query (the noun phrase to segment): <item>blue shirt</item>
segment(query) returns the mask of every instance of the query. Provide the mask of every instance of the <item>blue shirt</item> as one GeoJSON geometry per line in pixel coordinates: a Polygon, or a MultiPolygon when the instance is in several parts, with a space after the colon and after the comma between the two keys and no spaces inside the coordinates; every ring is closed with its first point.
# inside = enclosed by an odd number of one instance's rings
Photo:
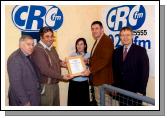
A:
{"type": "MultiPolygon", "coordinates": [[[[71,80],[75,81],[79,81],[79,82],[88,80],[88,77],[78,76],[80,77],[76,77],[71,80]]],[[[85,59],[89,59],[90,57],[90,52],[89,54],[88,52],[84,54],[83,58],[85,59]]],[[[69,56],[79,56],[79,54],[78,54],[75,52],[74,52],[69,56]]],[[[88,67],[87,66],[87,68],[88,68],[88,67]]]]}

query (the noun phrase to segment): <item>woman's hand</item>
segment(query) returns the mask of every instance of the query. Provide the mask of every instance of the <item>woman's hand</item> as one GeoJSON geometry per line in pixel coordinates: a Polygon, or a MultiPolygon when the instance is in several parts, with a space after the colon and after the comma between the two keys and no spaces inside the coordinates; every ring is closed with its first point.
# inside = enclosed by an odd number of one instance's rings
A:
{"type": "Polygon", "coordinates": [[[74,77],[74,76],[70,74],[67,74],[63,76],[63,79],[68,80],[75,78],[74,77]]]}
{"type": "Polygon", "coordinates": [[[89,71],[91,70],[87,69],[81,73],[81,76],[89,76],[91,72],[89,71]]]}

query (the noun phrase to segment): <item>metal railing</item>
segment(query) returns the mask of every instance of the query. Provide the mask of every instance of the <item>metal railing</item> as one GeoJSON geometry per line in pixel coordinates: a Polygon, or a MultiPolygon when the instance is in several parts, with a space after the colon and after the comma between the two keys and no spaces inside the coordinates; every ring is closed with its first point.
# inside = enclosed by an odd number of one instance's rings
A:
{"type": "MultiPolygon", "coordinates": [[[[122,89],[121,89],[117,87],[115,87],[111,85],[109,85],[105,84],[101,86],[100,91],[100,106],[105,106],[106,100],[105,93],[108,92],[109,96],[111,97],[107,99],[111,99],[109,100],[113,102],[110,102],[111,107],[112,106],[117,106],[121,105],[122,106],[127,105],[127,106],[129,105],[129,101],[132,102],[136,102],[137,105],[138,103],[137,104],[136,100],[141,101],[141,105],[147,105],[145,106],[151,105],[155,105],[155,99],[145,96],[137,94],[137,93],[132,92],[122,89]]],[[[132,104],[131,104],[132,106],[134,105],[132,104]]]]}

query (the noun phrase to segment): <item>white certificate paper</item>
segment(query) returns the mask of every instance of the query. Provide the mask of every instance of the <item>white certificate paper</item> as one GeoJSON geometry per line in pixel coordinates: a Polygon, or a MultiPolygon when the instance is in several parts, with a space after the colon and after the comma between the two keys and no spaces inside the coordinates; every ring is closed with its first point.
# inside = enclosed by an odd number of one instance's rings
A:
{"type": "Polygon", "coordinates": [[[72,74],[74,74],[79,73],[84,71],[84,69],[81,62],[80,58],[75,58],[77,59],[71,59],[70,58],[69,63],[71,67],[72,74]]]}
{"type": "Polygon", "coordinates": [[[67,59],[67,63],[68,69],[70,73],[70,74],[77,75],[81,74],[81,72],[83,72],[86,68],[85,64],[84,64],[82,56],[76,56],[74,57],[68,57],[67,59]]]}

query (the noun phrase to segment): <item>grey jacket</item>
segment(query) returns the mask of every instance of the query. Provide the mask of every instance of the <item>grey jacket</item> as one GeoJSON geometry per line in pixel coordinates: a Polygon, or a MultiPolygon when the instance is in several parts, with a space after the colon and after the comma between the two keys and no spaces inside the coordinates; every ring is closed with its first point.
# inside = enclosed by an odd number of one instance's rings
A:
{"type": "Polygon", "coordinates": [[[20,49],[18,49],[9,56],[7,63],[7,69],[9,77],[9,83],[10,83],[8,95],[9,99],[9,105],[14,106],[20,106],[24,105],[29,102],[31,103],[31,105],[35,106],[40,104],[40,88],[39,83],[38,76],[31,62],[20,49]]]}

